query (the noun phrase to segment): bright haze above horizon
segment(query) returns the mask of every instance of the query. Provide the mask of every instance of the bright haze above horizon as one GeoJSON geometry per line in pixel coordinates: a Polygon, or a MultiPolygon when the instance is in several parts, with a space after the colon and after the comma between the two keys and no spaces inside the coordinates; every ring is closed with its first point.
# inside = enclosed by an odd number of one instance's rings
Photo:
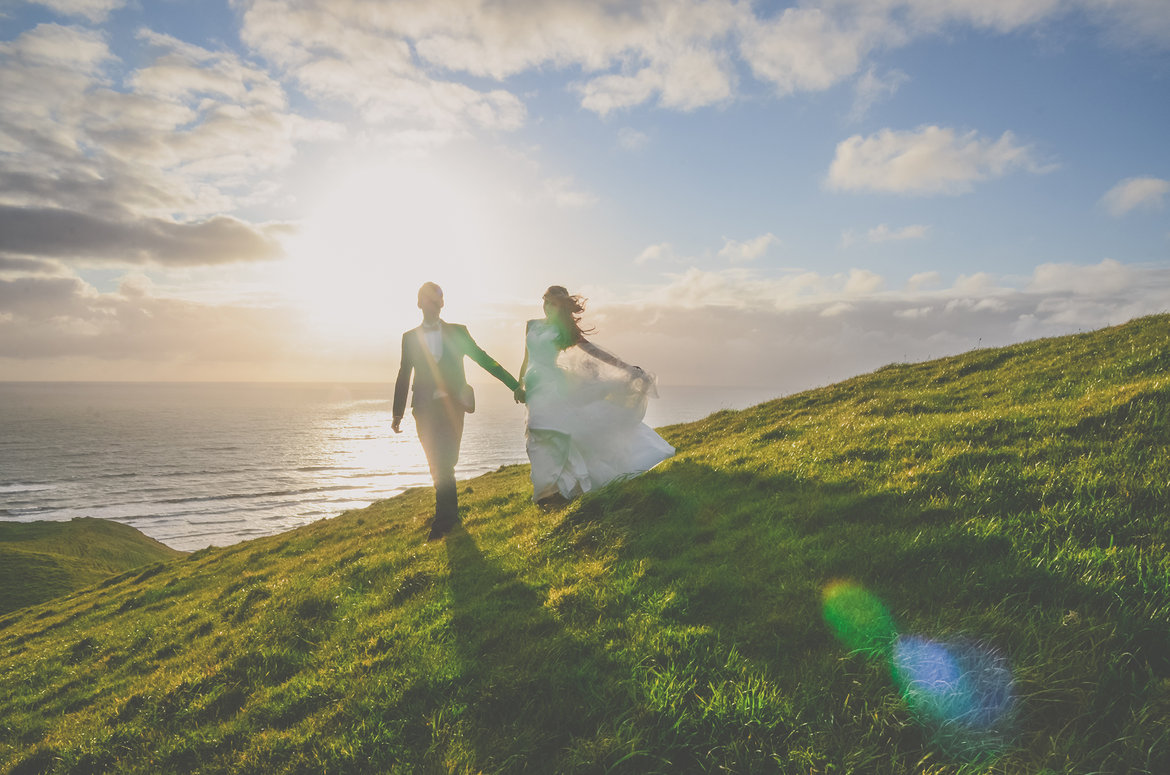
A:
{"type": "Polygon", "coordinates": [[[767,386],[785,394],[883,366],[1099,327],[1170,309],[1170,7],[1165,0],[881,0],[585,2],[581,0],[173,0],[17,0],[0,6],[0,380],[393,380],[402,330],[417,324],[416,290],[427,279],[444,286],[447,320],[468,324],[475,338],[510,371],[520,366],[525,319],[540,316],[543,289],[557,283],[589,298],[585,321],[597,343],[656,373],[664,384],[767,386]]]}

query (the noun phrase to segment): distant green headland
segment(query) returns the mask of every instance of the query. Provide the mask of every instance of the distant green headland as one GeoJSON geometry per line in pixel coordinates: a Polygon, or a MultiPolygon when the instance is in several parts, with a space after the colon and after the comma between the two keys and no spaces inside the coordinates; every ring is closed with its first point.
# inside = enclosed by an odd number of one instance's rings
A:
{"type": "Polygon", "coordinates": [[[131,527],[110,521],[91,518],[76,518],[66,522],[0,522],[0,614],[38,603],[94,584],[112,575],[141,566],[178,557],[184,554],[148,537],[131,527]]]}
{"type": "Polygon", "coordinates": [[[1170,316],[1161,315],[1090,333],[976,351],[927,363],[895,364],[841,383],[661,430],[679,453],[656,469],[546,513],[531,504],[526,466],[512,466],[460,484],[464,526],[439,543],[424,541],[432,494],[424,488],[283,534],[200,552],[109,577],[96,586],[0,616],[0,773],[680,773],[1166,773],[1170,762],[1170,316]]]}

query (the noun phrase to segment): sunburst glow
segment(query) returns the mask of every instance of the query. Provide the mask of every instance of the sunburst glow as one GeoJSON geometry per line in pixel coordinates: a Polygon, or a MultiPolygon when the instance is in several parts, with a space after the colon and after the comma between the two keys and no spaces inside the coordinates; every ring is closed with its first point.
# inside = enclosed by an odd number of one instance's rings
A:
{"type": "Polygon", "coordinates": [[[441,283],[449,294],[469,295],[486,284],[498,241],[485,198],[470,179],[462,179],[441,168],[412,163],[386,161],[351,171],[323,192],[299,239],[290,250],[288,292],[306,313],[311,327],[325,338],[367,343],[385,338],[413,325],[418,313],[411,303],[414,289],[427,279],[441,283]]]}

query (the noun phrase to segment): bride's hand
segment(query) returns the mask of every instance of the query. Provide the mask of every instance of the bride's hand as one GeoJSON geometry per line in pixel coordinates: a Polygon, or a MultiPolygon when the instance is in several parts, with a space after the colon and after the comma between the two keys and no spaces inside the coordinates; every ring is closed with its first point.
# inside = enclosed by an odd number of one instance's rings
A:
{"type": "Polygon", "coordinates": [[[516,403],[524,404],[526,401],[526,393],[524,387],[517,387],[514,392],[514,398],[516,403]]]}

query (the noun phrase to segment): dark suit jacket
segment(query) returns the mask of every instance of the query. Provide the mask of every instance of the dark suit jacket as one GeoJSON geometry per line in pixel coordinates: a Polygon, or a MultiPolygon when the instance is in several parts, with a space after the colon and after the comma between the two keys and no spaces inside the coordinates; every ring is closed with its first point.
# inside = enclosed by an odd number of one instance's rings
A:
{"type": "Polygon", "coordinates": [[[434,398],[436,391],[440,390],[456,399],[467,384],[463,358],[469,357],[514,391],[518,386],[518,381],[476,344],[465,326],[441,322],[442,340],[442,357],[436,362],[432,357],[421,326],[406,332],[402,337],[401,362],[395,386],[393,409],[393,417],[400,417],[404,415],[408,388],[414,371],[412,406],[418,406],[434,398]]]}

